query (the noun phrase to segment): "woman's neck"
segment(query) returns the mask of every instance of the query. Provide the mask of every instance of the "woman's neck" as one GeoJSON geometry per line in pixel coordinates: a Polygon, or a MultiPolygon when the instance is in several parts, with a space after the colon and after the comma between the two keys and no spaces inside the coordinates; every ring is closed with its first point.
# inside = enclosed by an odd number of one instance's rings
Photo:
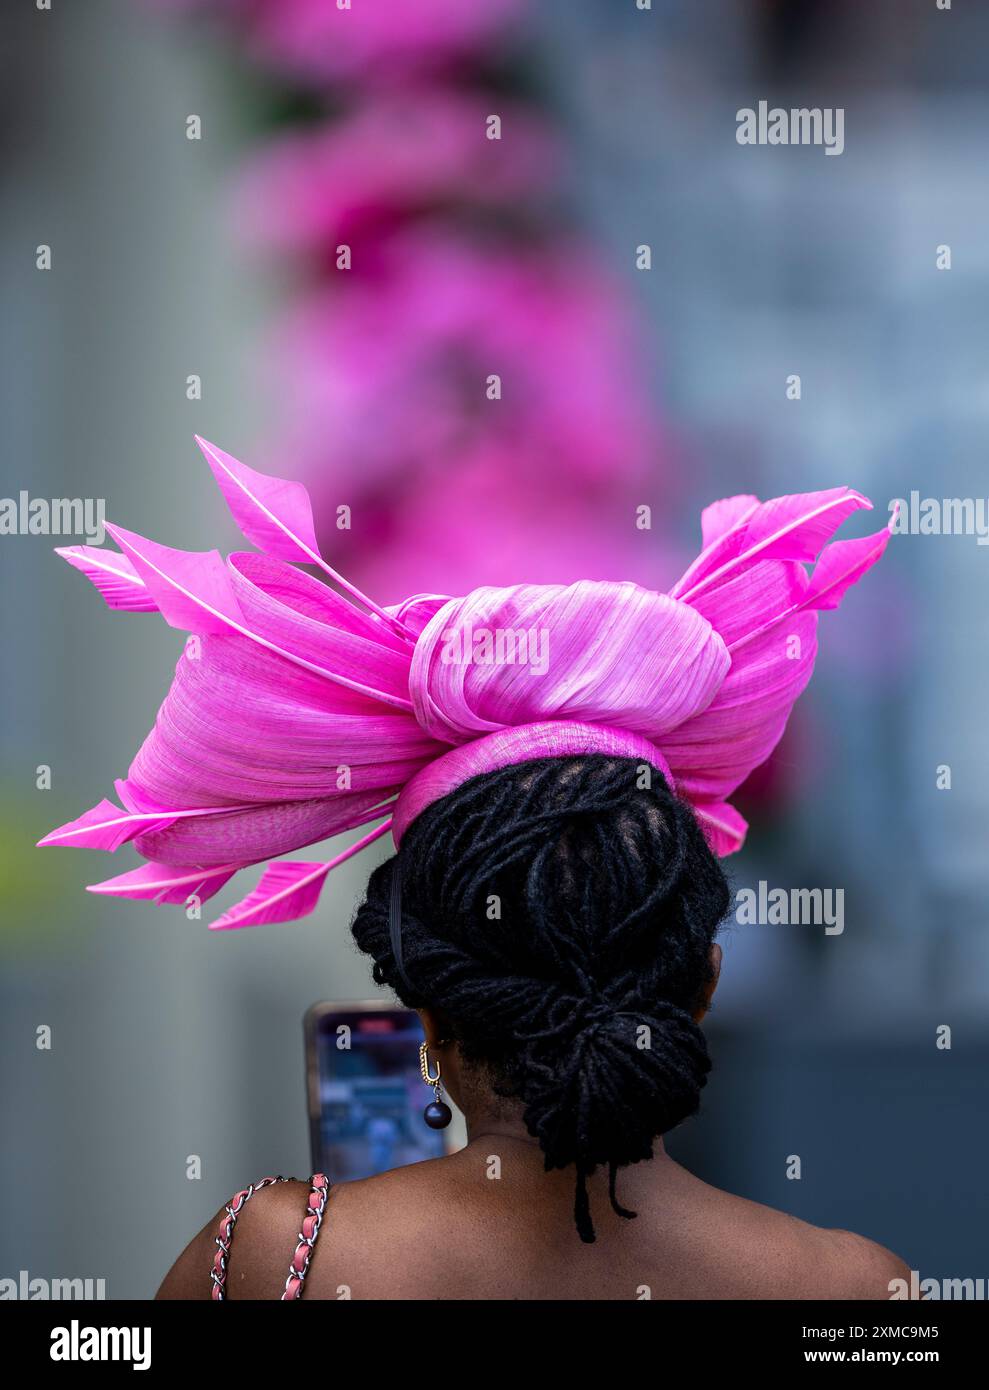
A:
{"type": "MultiPolygon", "coordinates": [[[[505,1113],[507,1107],[496,1112],[482,1111],[466,1116],[469,1148],[482,1140],[494,1138],[523,1144],[536,1151],[540,1150],[539,1141],[528,1132],[521,1115],[521,1106],[517,1115],[505,1113]]],[[[658,1136],[654,1142],[653,1159],[667,1158],[662,1139],[658,1136]]]]}

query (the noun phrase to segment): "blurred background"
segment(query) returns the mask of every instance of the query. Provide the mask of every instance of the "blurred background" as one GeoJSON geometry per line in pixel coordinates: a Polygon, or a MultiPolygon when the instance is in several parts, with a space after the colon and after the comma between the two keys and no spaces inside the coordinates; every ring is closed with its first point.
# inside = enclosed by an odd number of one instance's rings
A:
{"type": "MultiPolygon", "coordinates": [[[[192,439],[199,432],[255,466],[304,480],[313,494],[326,555],[384,603],[424,589],[458,594],[480,583],[606,576],[667,588],[699,548],[699,508],[731,492],[771,495],[849,483],[875,500],[874,531],[893,497],[986,498],[989,362],[983,342],[989,302],[986,54],[989,12],[927,0],[651,0],[435,0],[339,12],[330,0],[88,0],[86,6],[6,7],[0,36],[3,497],[104,497],[111,520],[184,549],[239,548],[237,535],[192,439]],[[845,150],[737,145],[735,111],[759,104],[845,108],[845,150]],[[498,410],[485,397],[491,372],[505,385],[498,410]],[[39,245],[52,247],[51,270],[35,268],[39,245]]],[[[736,885],[843,887],[846,927],[728,926],[724,975],[708,1030],[715,1067],[701,1116],[669,1138],[670,1149],[705,1179],[825,1226],[850,1228],[890,1246],[925,1277],[984,1276],[989,1025],[986,551],[973,536],[904,536],[820,630],[820,667],[775,756],[734,800],[753,824],[746,852],[727,862],[736,885]],[[788,1155],[801,1156],[801,1180],[786,1179],[788,1155]]],[[[295,925],[213,935],[180,908],[93,898],[83,886],[139,862],[126,847],[112,869],[99,853],[35,851],[35,840],[107,794],[150,728],[183,642],[154,615],[108,614],[91,588],[52,556],[49,536],[0,537],[3,666],[0,987],[0,1275],[105,1277],[111,1298],[150,1298],[178,1250],[232,1192],[266,1173],[309,1174],[301,1017],[316,999],[364,999],[375,992],[347,924],[381,843],[334,875],[315,915],[295,925]]]]}

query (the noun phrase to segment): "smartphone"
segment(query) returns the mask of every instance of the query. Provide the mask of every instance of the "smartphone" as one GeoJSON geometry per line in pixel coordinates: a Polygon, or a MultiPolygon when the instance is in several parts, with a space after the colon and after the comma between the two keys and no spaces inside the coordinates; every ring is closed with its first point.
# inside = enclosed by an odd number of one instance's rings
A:
{"type": "Polygon", "coordinates": [[[308,1010],[304,1019],[308,1096],[313,1170],[325,1172],[332,1182],[360,1179],[400,1166],[444,1155],[451,1147],[450,1130],[430,1130],[421,1115],[433,1094],[420,1075],[419,1052],[424,1033],[416,1013],[385,1001],[319,1002],[308,1010]]]}

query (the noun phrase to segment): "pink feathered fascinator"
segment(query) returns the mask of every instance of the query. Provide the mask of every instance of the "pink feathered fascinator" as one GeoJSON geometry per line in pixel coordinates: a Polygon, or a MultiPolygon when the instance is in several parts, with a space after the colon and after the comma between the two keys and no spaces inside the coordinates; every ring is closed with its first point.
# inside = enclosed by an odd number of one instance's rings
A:
{"type": "Polygon", "coordinates": [[[92,580],[111,608],[159,612],[169,625],[191,634],[155,725],[117,789],[121,807],[107,800],[39,842],[113,850],[131,840],[148,862],[89,891],[168,903],[209,898],[240,870],[356,827],[374,827],[329,862],[280,861],[266,868],[255,890],[211,925],[218,930],[298,919],[313,910],[328,871],[391,829],[395,842],[425,808],[471,776],[535,757],[601,751],[637,758],[658,768],[691,806],[715,853],[730,854],[743,844],[747,824],[726,799],[772,751],[814,667],[818,610],[837,608],[844,594],[882,555],[891,531],[825,544],[849,514],[872,503],[846,487],[761,501],[747,494],[715,502],[702,513],[703,550],[668,595],[618,581],[480,588],[461,598],[420,594],[381,608],[336,573],[319,553],[306,488],[256,472],[203,440],[198,441],[239,527],[260,553],[196,553],[172,549],[107,524],[121,552],[79,545],[57,551],[92,580]],[[347,595],[294,567],[315,564],[347,595]]]}

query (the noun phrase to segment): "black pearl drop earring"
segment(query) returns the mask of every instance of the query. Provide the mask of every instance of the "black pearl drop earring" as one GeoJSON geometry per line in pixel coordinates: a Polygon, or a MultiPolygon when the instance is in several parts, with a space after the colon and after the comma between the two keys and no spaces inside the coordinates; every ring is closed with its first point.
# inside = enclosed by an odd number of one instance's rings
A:
{"type": "Polygon", "coordinates": [[[431,1129],[442,1129],[448,1126],[452,1119],[451,1108],[440,1098],[441,1092],[440,1082],[441,1076],[441,1067],[438,1057],[435,1064],[436,1068],[435,1075],[431,1075],[429,1069],[428,1044],[425,1040],[420,1046],[419,1055],[421,1073],[425,1083],[435,1089],[432,1101],[425,1108],[423,1114],[425,1122],[431,1129]]]}

